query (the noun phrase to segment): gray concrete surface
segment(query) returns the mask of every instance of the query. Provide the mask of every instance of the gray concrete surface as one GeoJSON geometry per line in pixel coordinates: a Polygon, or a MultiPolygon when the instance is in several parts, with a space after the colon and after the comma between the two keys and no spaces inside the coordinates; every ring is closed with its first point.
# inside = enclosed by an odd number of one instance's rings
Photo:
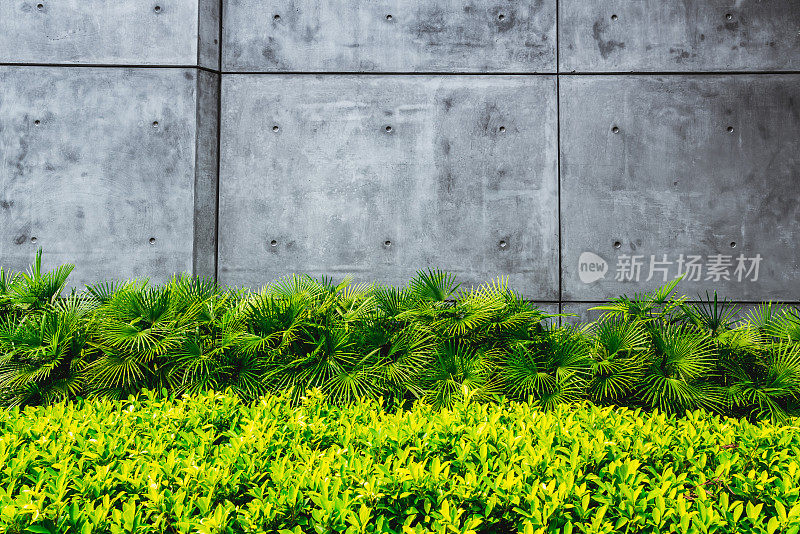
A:
{"type": "Polygon", "coordinates": [[[221,64],[220,52],[221,46],[221,35],[220,31],[221,13],[221,4],[220,0],[196,0],[198,3],[198,27],[197,42],[198,54],[197,65],[206,68],[214,70],[220,70],[221,64]]]}
{"type": "Polygon", "coordinates": [[[741,301],[772,299],[800,301],[800,212],[800,2],[796,0],[496,0],[281,2],[274,0],[0,0],[0,264],[22,268],[42,245],[49,265],[68,260],[80,265],[75,280],[151,275],[157,281],[178,270],[218,276],[224,283],[256,285],[293,271],[404,283],[415,270],[429,266],[452,269],[468,284],[505,274],[528,298],[562,302],[565,309],[655,287],[682,270],[701,268],[699,280],[684,280],[681,290],[691,295],[714,289],[741,301]],[[639,262],[639,282],[617,275],[625,260],[639,262]],[[755,280],[752,258],[760,258],[755,280]]]}
{"type": "Polygon", "coordinates": [[[317,0],[225,0],[224,7],[223,69],[231,71],[426,72],[555,72],[555,42],[556,0],[439,0],[432,2],[413,0],[341,0],[321,2],[317,0]]]}
{"type": "Polygon", "coordinates": [[[81,64],[116,65],[197,65],[217,69],[219,32],[219,0],[1,0],[0,5],[0,63],[81,64]]]}
{"type": "Polygon", "coordinates": [[[800,70],[800,2],[795,0],[641,0],[633,2],[628,0],[559,0],[559,23],[560,67],[562,72],[671,72],[800,70]]]}
{"type": "MultiPolygon", "coordinates": [[[[193,270],[195,202],[204,182],[216,181],[216,175],[196,177],[198,82],[196,69],[64,68],[0,66],[0,256],[3,266],[21,270],[29,265],[38,246],[43,248],[48,267],[69,261],[78,264],[71,281],[76,286],[103,278],[149,277],[160,282],[177,272],[193,270]]],[[[201,270],[208,271],[206,259],[201,270]]]]}
{"type": "Polygon", "coordinates": [[[554,76],[478,77],[292,76],[236,75],[223,79],[219,257],[219,280],[232,285],[254,285],[288,273],[302,271],[315,276],[351,273],[365,279],[397,284],[407,282],[416,270],[431,265],[456,272],[467,286],[503,274],[529,299],[558,300],[557,151],[555,83],[554,76]]]}
{"type": "Polygon", "coordinates": [[[218,168],[219,160],[219,117],[220,75],[197,69],[197,76],[195,140],[194,210],[193,231],[193,273],[199,276],[216,277],[217,231],[218,168]]]}
{"type": "Polygon", "coordinates": [[[704,268],[697,279],[695,270],[680,284],[684,291],[694,293],[717,288],[723,296],[741,300],[776,299],[800,300],[800,251],[797,246],[800,236],[800,75],[686,76],[561,76],[561,128],[563,295],[566,300],[594,300],[658,287],[678,275],[680,256],[699,255],[705,268],[712,262],[733,264],[717,273],[704,268]],[[606,277],[585,284],[580,277],[579,256],[588,250],[610,263],[606,277]],[[740,254],[747,259],[760,255],[759,274],[740,278],[735,272],[740,254]],[[632,275],[617,278],[619,261],[633,264],[635,255],[643,263],[638,283],[632,275]],[[665,254],[672,265],[657,264],[650,281],[651,256],[663,263],[665,254]],[[721,262],[711,258],[721,254],[721,262]]]}

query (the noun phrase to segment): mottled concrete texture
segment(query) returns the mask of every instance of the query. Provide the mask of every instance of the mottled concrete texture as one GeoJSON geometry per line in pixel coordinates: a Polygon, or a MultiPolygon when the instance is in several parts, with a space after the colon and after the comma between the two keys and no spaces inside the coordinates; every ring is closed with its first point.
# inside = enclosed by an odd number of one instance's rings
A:
{"type": "Polygon", "coordinates": [[[1,0],[0,5],[0,63],[148,65],[197,65],[218,69],[219,0],[1,0]]]}
{"type": "Polygon", "coordinates": [[[565,300],[598,300],[663,285],[665,273],[657,271],[648,283],[650,255],[673,262],[666,277],[675,277],[680,255],[702,255],[704,265],[715,255],[730,256],[729,280],[709,278],[705,268],[699,281],[682,281],[681,290],[690,295],[716,288],[725,296],[742,300],[778,299],[800,300],[800,183],[800,75],[624,76],[561,76],[561,133],[563,288],[565,300]],[[598,254],[610,264],[606,277],[586,284],[580,280],[579,258],[584,251],[598,254]],[[640,283],[615,279],[615,268],[622,256],[642,256],[640,283]],[[758,280],[752,280],[754,273],[740,281],[734,274],[738,255],[751,258],[762,255],[758,280]]]}
{"type": "Polygon", "coordinates": [[[561,325],[580,325],[596,321],[601,317],[604,311],[591,309],[606,303],[600,302],[585,303],[565,302],[562,305],[562,310],[561,325]]]}
{"type": "Polygon", "coordinates": [[[800,70],[800,0],[559,0],[559,35],[561,72],[619,72],[640,71],[655,72],[800,70]]]}
{"type": "MultiPolygon", "coordinates": [[[[195,241],[193,224],[196,205],[210,215],[209,201],[203,199],[202,184],[217,183],[213,165],[198,163],[198,102],[203,103],[196,69],[167,69],[0,67],[0,257],[4,266],[22,270],[32,261],[36,247],[43,247],[47,266],[69,261],[78,264],[71,281],[76,286],[103,278],[149,277],[161,282],[174,273],[192,270],[195,241]]],[[[213,249],[213,242],[202,245],[207,256],[213,249]]],[[[206,259],[200,271],[209,273],[206,259]]]]}
{"type": "Polygon", "coordinates": [[[229,71],[425,72],[555,72],[555,5],[555,0],[440,0],[424,2],[416,0],[342,0],[321,2],[317,0],[225,0],[224,19],[223,67],[229,71]]]}
{"type": "Polygon", "coordinates": [[[212,277],[216,276],[217,201],[218,175],[219,128],[220,75],[197,69],[197,107],[196,111],[194,209],[194,238],[193,271],[197,276],[212,277]]]}
{"type": "Polygon", "coordinates": [[[417,269],[434,266],[454,271],[467,286],[500,275],[508,275],[513,286],[531,299],[558,300],[557,151],[555,81],[553,76],[507,77],[234,75],[223,78],[222,137],[220,199],[219,276],[224,284],[257,285],[290,272],[306,272],[315,276],[353,274],[360,279],[398,284],[407,282],[417,269]]]}
{"type": "Polygon", "coordinates": [[[679,289],[692,298],[710,289],[745,302],[765,299],[800,300],[800,0],[267,0],[0,0],[0,66],[0,100],[0,264],[22,268],[42,245],[48,262],[77,261],[76,283],[99,277],[151,276],[157,281],[184,269],[234,285],[258,285],[293,271],[404,284],[416,269],[432,266],[453,270],[467,286],[503,274],[531,300],[561,301],[568,310],[619,295],[651,290],[682,272],[688,276],[679,289]]]}
{"type": "Polygon", "coordinates": [[[220,46],[221,36],[220,32],[221,0],[191,0],[198,2],[198,13],[199,11],[197,40],[198,44],[198,55],[197,64],[202,67],[214,70],[219,70],[221,65],[220,46]]]}

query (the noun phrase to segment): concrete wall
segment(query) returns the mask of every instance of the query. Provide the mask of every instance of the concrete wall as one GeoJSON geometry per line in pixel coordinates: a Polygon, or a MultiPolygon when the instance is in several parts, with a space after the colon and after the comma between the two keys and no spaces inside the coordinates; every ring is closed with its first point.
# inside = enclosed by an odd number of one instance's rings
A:
{"type": "Polygon", "coordinates": [[[188,271],[213,277],[216,266],[216,213],[218,169],[219,51],[219,2],[215,0],[166,0],[109,2],[105,0],[3,0],[0,4],[0,264],[16,269],[26,268],[38,247],[43,247],[47,266],[73,261],[77,266],[71,280],[77,286],[103,278],[149,277],[154,281],[164,281],[175,272],[188,271]]]}
{"type": "Polygon", "coordinates": [[[304,272],[401,283],[427,265],[456,271],[467,285],[503,274],[529,298],[583,313],[593,302],[649,289],[685,273],[682,291],[692,297],[710,288],[742,303],[772,298],[800,302],[800,2],[796,0],[388,0],[380,3],[364,0],[167,0],[107,2],[100,0],[6,0],[0,6],[0,264],[20,268],[43,246],[50,264],[73,259],[79,266],[75,283],[99,277],[149,276],[158,281],[181,269],[218,277],[226,284],[255,286],[288,272],[304,272]]]}

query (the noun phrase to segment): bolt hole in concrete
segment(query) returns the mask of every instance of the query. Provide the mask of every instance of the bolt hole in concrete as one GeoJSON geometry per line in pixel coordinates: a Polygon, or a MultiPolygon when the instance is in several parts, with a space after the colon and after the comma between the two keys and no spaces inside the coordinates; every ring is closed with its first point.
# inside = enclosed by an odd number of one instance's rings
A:
{"type": "Polygon", "coordinates": [[[41,3],[40,3],[36,5],[37,9],[41,11],[42,9],[43,11],[44,5],[41,3]]]}
{"type": "Polygon", "coordinates": [[[273,132],[275,132],[279,131],[279,126],[275,125],[272,128],[273,132]]]}
{"type": "Polygon", "coordinates": [[[392,132],[393,129],[392,126],[388,125],[385,127],[385,131],[388,133],[392,132]]]}
{"type": "Polygon", "coordinates": [[[276,240],[272,240],[270,243],[271,247],[277,247],[277,243],[278,244],[276,240]]]}
{"type": "Polygon", "coordinates": [[[387,240],[384,242],[384,246],[386,247],[390,247],[392,244],[393,243],[389,240],[387,240]]]}
{"type": "Polygon", "coordinates": [[[615,14],[614,13],[611,17],[612,22],[613,21],[617,21],[618,20],[618,16],[615,14]]]}
{"type": "Polygon", "coordinates": [[[499,245],[501,249],[505,249],[507,246],[507,242],[505,240],[501,240],[499,243],[499,245]]]}
{"type": "Polygon", "coordinates": [[[503,133],[506,131],[506,128],[503,126],[502,125],[499,129],[500,132],[503,133]]]}
{"type": "Polygon", "coordinates": [[[149,243],[152,245],[154,245],[156,242],[156,238],[152,237],[149,239],[149,243]]]}
{"type": "Polygon", "coordinates": [[[499,14],[498,16],[498,20],[501,21],[503,21],[505,19],[505,15],[503,14],[499,14]]]}
{"type": "Polygon", "coordinates": [[[732,126],[728,126],[727,128],[727,132],[730,133],[734,132],[734,128],[732,126]]]}
{"type": "Polygon", "coordinates": [[[37,243],[38,239],[37,237],[31,237],[30,239],[31,243],[37,243]]]}
{"type": "Polygon", "coordinates": [[[617,126],[613,126],[612,128],[612,132],[615,134],[618,134],[620,130],[617,126]]]}
{"type": "Polygon", "coordinates": [[[617,241],[616,240],[613,244],[613,246],[616,250],[617,249],[621,248],[621,242],[617,241]]]}
{"type": "Polygon", "coordinates": [[[38,119],[34,121],[34,124],[37,126],[41,124],[40,119],[39,121],[38,119]]]}
{"type": "Polygon", "coordinates": [[[386,18],[387,21],[391,21],[393,18],[393,16],[391,14],[387,14],[385,18],[386,18]]]}
{"type": "Polygon", "coordinates": [[[733,15],[729,13],[725,15],[725,18],[728,20],[732,20],[733,16],[733,15]]]}
{"type": "Polygon", "coordinates": [[[158,128],[159,126],[159,122],[157,121],[153,121],[152,126],[154,128],[158,128]]]}
{"type": "Polygon", "coordinates": [[[278,14],[275,14],[273,18],[275,21],[279,21],[281,18],[282,17],[278,14]]]}
{"type": "Polygon", "coordinates": [[[155,13],[160,13],[162,9],[161,6],[157,5],[153,7],[155,13]]]}
{"type": "Polygon", "coordinates": [[[736,248],[737,244],[736,242],[731,242],[730,245],[731,248],[736,248]]]}

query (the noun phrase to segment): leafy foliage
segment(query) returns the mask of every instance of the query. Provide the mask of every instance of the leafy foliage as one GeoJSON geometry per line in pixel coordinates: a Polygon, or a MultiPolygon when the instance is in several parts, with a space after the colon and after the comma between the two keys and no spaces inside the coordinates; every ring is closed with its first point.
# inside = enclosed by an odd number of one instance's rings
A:
{"type": "Polygon", "coordinates": [[[728,532],[775,534],[800,530],[800,433],[795,419],[787,426],[727,419],[698,410],[680,417],[586,404],[560,405],[546,412],[529,403],[454,403],[451,408],[437,408],[418,401],[410,410],[387,410],[375,400],[339,406],[313,391],[297,400],[287,393],[243,404],[238,396],[210,392],[167,399],[148,391],[123,401],[99,400],[0,411],[0,531],[10,533],[210,533],[479,534],[584,532],[689,533],[728,532]]]}
{"type": "Polygon", "coordinates": [[[675,413],[701,408],[728,415],[784,420],[800,409],[800,311],[770,302],[741,315],[736,306],[714,294],[694,302],[676,293],[678,279],[654,292],[621,297],[597,308],[605,312],[597,322],[579,327],[555,326],[558,317],[544,313],[508,287],[507,279],[496,279],[476,288],[463,288],[451,274],[436,270],[419,271],[406,287],[357,284],[295,275],[284,277],[257,291],[223,289],[214,281],[181,275],[157,287],[143,280],[100,283],[63,296],[72,265],[43,272],[40,251],[28,273],[0,272],[0,404],[26,406],[97,395],[119,400],[146,389],[181,394],[229,388],[246,401],[268,393],[291,391],[296,403],[307,389],[317,388],[334,404],[381,398],[399,407],[421,399],[441,409],[465,402],[485,402],[504,395],[549,409],[583,399],[675,413]]]}

